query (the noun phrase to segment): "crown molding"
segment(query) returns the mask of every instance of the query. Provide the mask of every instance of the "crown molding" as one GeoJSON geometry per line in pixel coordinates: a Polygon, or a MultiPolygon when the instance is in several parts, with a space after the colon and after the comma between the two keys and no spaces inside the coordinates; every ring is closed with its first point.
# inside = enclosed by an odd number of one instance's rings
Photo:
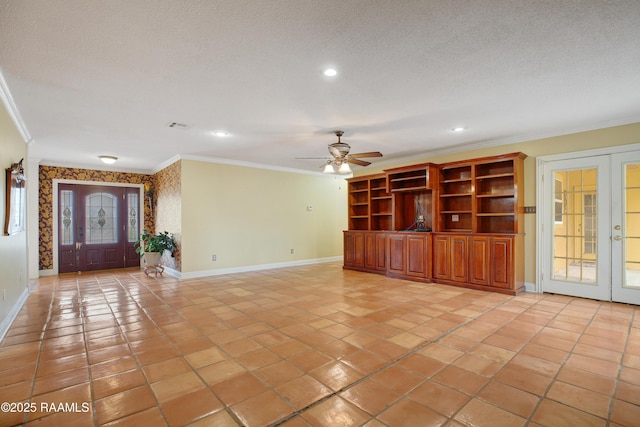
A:
{"type": "MultiPolygon", "coordinates": [[[[306,170],[285,167],[251,162],[228,159],[194,155],[180,155],[180,159],[228,165],[238,166],[258,169],[262,169],[283,172],[327,177],[334,176],[334,174],[327,174],[320,172],[314,172],[306,170]]],[[[344,177],[349,177],[345,175],[344,177]]]]}
{"type": "Polygon", "coordinates": [[[14,101],[8,86],[2,72],[0,67],[0,97],[11,118],[19,132],[25,143],[30,144],[33,140],[26,126],[14,101]]]}
{"type": "Polygon", "coordinates": [[[425,161],[425,158],[441,156],[469,151],[484,149],[507,145],[534,141],[548,138],[557,137],[609,128],[614,127],[640,123],[640,116],[634,116],[610,121],[589,126],[576,127],[553,131],[540,132],[525,134],[497,139],[493,139],[458,145],[426,151],[413,155],[386,160],[375,163],[376,167],[381,166],[388,166],[411,162],[425,161]]]}
{"type": "Polygon", "coordinates": [[[168,167],[174,163],[182,159],[180,155],[175,155],[170,158],[159,164],[150,171],[150,174],[155,174],[168,167]]]}

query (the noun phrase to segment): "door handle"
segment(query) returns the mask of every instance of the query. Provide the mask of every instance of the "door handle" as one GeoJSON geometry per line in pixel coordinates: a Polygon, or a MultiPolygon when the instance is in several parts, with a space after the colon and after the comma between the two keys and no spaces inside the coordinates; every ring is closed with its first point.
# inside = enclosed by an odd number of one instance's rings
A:
{"type": "Polygon", "coordinates": [[[613,239],[617,241],[623,240],[621,239],[623,238],[619,235],[615,235],[617,236],[613,236],[613,239]]]}
{"type": "Polygon", "coordinates": [[[82,245],[82,242],[76,242],[76,250],[80,250],[82,245]]]}

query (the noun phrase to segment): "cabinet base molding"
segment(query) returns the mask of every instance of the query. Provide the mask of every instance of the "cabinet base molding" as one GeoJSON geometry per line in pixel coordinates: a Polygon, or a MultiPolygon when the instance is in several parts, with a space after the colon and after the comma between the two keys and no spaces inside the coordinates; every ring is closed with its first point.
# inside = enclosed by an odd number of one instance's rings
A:
{"type": "Polygon", "coordinates": [[[504,294],[513,296],[520,295],[526,292],[525,286],[521,286],[516,289],[510,289],[494,288],[489,286],[485,286],[453,281],[436,279],[411,278],[401,275],[389,273],[382,271],[372,271],[362,268],[343,266],[343,269],[362,272],[366,273],[383,275],[387,277],[415,282],[439,284],[464,288],[504,294]]]}

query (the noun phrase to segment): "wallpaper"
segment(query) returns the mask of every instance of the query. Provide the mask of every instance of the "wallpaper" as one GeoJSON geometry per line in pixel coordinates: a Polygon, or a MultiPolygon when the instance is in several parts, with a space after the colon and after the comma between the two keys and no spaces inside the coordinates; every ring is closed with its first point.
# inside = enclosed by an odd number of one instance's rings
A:
{"type": "MultiPolygon", "coordinates": [[[[50,270],[54,268],[53,261],[53,180],[60,179],[84,181],[131,184],[143,184],[154,185],[154,176],[140,174],[59,167],[47,166],[39,166],[39,270],[50,270]]],[[[154,230],[154,218],[151,214],[148,201],[144,205],[144,213],[145,227],[154,230]]]]}
{"type": "Polygon", "coordinates": [[[170,256],[165,255],[162,260],[162,264],[170,268],[181,271],[181,225],[182,221],[181,216],[182,203],[181,184],[181,169],[182,161],[177,161],[154,175],[153,178],[155,193],[155,202],[154,213],[156,232],[161,232],[166,231],[174,235],[177,245],[177,249],[172,259],[170,256]]]}

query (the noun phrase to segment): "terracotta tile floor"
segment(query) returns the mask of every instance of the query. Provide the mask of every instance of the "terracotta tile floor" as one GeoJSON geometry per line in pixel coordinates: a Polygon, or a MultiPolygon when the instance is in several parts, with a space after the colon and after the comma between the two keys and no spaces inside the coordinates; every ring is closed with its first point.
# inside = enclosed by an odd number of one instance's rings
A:
{"type": "Polygon", "coordinates": [[[168,277],[148,278],[137,269],[42,278],[33,288],[27,302],[0,345],[0,402],[13,402],[12,410],[0,412],[0,425],[219,426],[442,426],[640,426],[640,312],[638,307],[561,296],[529,294],[515,297],[445,286],[390,279],[382,276],[342,270],[338,262],[318,265],[185,280],[168,277]]]}

